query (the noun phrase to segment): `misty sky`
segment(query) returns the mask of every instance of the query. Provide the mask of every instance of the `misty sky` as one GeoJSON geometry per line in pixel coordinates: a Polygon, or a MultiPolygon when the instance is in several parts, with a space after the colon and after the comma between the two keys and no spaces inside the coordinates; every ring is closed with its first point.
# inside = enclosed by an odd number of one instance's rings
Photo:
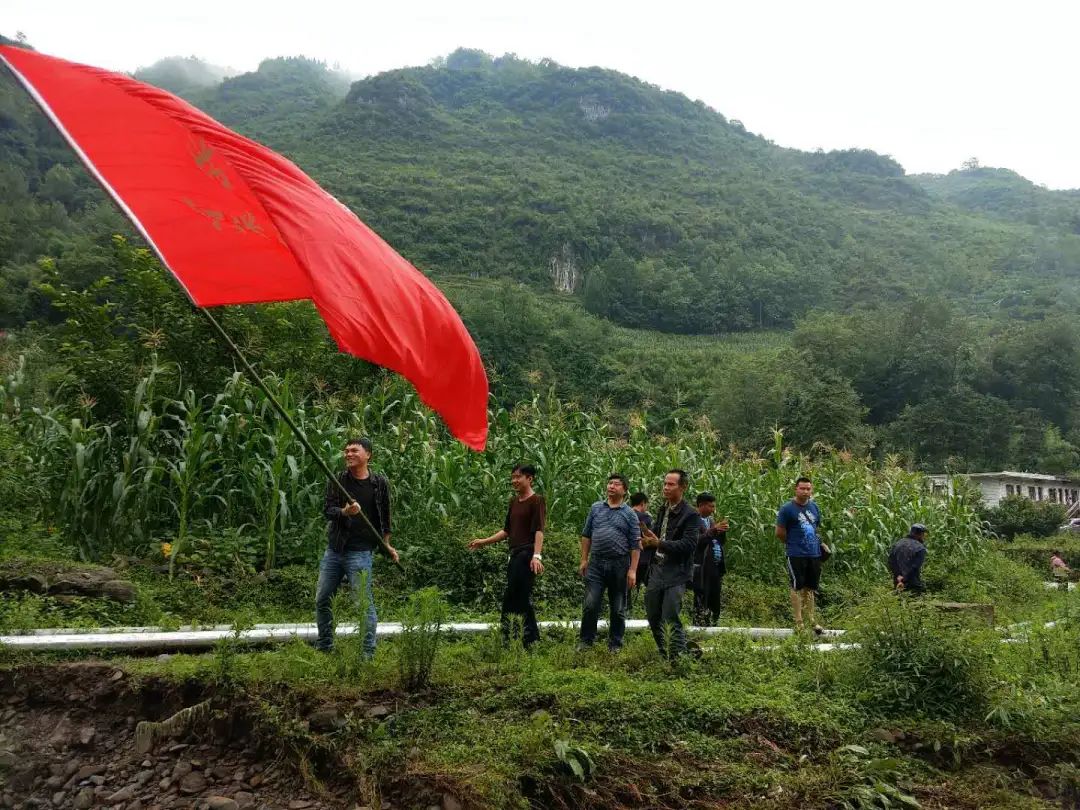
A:
{"type": "Polygon", "coordinates": [[[195,55],[213,63],[251,71],[263,57],[301,54],[335,63],[360,76],[402,66],[423,64],[460,46],[536,59],[547,57],[570,67],[594,65],[616,69],[700,100],[781,145],[805,149],[870,148],[897,158],[909,172],[947,172],[974,156],[984,165],[1008,167],[1050,188],[1080,188],[1080,116],[1074,41],[1080,29],[1080,4],[1066,0],[858,2],[757,0],[753,2],[602,2],[554,0],[526,5],[492,0],[353,2],[157,3],[147,0],[4,0],[0,5],[0,32],[9,37],[21,30],[41,52],[128,72],[169,55],[195,55]]]}

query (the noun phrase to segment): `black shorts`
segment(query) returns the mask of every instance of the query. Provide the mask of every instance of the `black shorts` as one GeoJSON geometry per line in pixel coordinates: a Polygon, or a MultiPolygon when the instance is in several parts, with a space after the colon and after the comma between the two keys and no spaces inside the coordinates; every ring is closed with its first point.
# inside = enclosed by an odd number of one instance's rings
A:
{"type": "Polygon", "coordinates": [[[790,584],[792,591],[803,590],[809,590],[816,591],[819,586],[821,570],[821,558],[787,557],[787,565],[790,584]]]}

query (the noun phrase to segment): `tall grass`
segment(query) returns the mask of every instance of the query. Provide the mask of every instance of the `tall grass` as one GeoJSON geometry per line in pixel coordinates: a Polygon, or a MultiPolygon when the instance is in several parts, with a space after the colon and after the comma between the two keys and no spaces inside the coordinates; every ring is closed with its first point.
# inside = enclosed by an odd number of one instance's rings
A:
{"type": "MultiPolygon", "coordinates": [[[[775,515],[801,473],[812,476],[837,570],[856,575],[883,577],[886,548],[916,520],[930,526],[936,552],[955,560],[966,558],[983,540],[974,505],[963,497],[931,496],[923,476],[905,470],[890,459],[879,465],[821,446],[810,458],[791,454],[777,431],[774,445],[758,455],[719,446],[706,420],[674,422],[673,436],[656,436],[649,431],[647,413],[633,417],[629,431],[618,432],[601,413],[588,413],[552,397],[534,399],[512,410],[491,406],[489,448],[476,454],[450,438],[438,420],[400,379],[387,378],[369,394],[295,398],[287,380],[271,377],[268,382],[326,460],[336,466],[345,440],[358,434],[372,437],[375,447],[373,465],[391,478],[396,541],[413,547],[428,574],[457,570],[456,587],[468,589],[477,564],[461,547],[472,528],[501,524],[508,497],[508,470],[517,461],[533,461],[539,469],[537,488],[547,497],[550,531],[572,542],[610,472],[619,470],[657,502],[663,473],[675,465],[689,470],[692,493],[708,490],[717,496],[718,512],[730,520],[729,560],[742,576],[773,576],[783,552],[773,533],[775,515]]],[[[177,371],[153,363],[135,392],[126,418],[110,424],[95,420],[90,402],[75,411],[0,407],[1,418],[20,433],[46,493],[41,511],[88,560],[114,553],[148,555],[163,542],[172,543],[172,565],[180,564],[191,545],[224,534],[243,537],[262,568],[312,559],[324,542],[323,475],[257,389],[237,374],[225,379],[218,394],[201,398],[181,385],[177,371]]],[[[409,576],[430,585],[414,567],[409,576]]]]}

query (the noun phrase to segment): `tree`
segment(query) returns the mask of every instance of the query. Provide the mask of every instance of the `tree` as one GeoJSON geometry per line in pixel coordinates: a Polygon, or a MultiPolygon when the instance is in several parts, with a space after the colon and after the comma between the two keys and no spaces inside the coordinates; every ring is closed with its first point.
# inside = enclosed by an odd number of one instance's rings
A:
{"type": "Polygon", "coordinates": [[[1014,414],[1005,401],[975,391],[966,385],[959,385],[929,397],[922,402],[905,407],[899,417],[885,429],[886,447],[893,451],[910,453],[917,467],[929,471],[938,471],[957,458],[965,469],[1001,467],[1008,456],[1010,435],[1014,414]]]}
{"type": "Polygon", "coordinates": [[[1018,494],[1002,499],[996,507],[986,511],[985,516],[993,531],[1000,536],[1009,539],[1021,534],[1029,534],[1039,537],[1046,537],[1055,534],[1061,524],[1065,521],[1066,509],[1063,505],[1047,501],[1033,501],[1018,494]]]}
{"type": "Polygon", "coordinates": [[[820,443],[861,453],[869,449],[873,441],[873,431],[863,422],[867,412],[849,381],[833,371],[817,369],[809,365],[801,365],[787,370],[782,380],[786,394],[780,420],[789,443],[804,450],[820,443]]]}

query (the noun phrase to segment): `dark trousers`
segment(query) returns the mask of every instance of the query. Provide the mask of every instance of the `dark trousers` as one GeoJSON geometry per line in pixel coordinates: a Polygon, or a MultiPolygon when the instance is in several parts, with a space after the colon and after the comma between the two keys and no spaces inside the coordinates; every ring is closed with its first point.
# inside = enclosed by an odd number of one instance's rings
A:
{"type": "Polygon", "coordinates": [[[625,608],[624,615],[628,618],[632,617],[635,598],[646,590],[648,578],[648,566],[644,566],[639,563],[637,571],[636,585],[632,588],[627,588],[625,608]]]}
{"type": "Polygon", "coordinates": [[[581,642],[588,646],[595,642],[598,618],[605,590],[607,591],[610,609],[608,646],[613,650],[621,649],[625,630],[625,602],[627,590],[626,584],[630,560],[629,556],[614,558],[599,558],[590,556],[585,577],[586,589],[580,633],[581,642]]]}
{"type": "Polygon", "coordinates": [[[714,561],[708,561],[700,571],[693,588],[694,596],[694,605],[693,609],[694,623],[699,626],[711,626],[715,624],[720,614],[723,576],[720,567],[714,561]]]}
{"type": "Polygon", "coordinates": [[[502,605],[501,626],[504,640],[509,641],[511,633],[510,614],[522,616],[523,624],[522,641],[526,648],[540,638],[532,597],[535,576],[530,567],[533,552],[532,547],[528,546],[511,552],[507,567],[507,582],[502,605]]]}
{"type": "Polygon", "coordinates": [[[686,651],[686,637],[680,616],[682,599],[686,589],[686,583],[664,585],[650,583],[646,591],[645,598],[646,613],[650,628],[661,654],[672,660],[686,651]]]}

